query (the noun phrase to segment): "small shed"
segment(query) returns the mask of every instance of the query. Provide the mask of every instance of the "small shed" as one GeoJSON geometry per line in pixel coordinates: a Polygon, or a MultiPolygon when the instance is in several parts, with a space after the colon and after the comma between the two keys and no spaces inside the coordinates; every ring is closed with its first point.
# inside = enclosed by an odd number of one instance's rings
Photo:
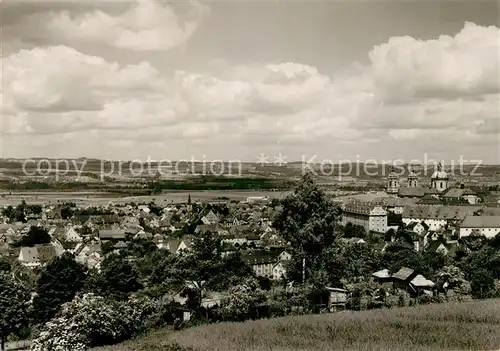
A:
{"type": "Polygon", "coordinates": [[[424,294],[428,295],[432,295],[431,289],[432,290],[435,286],[434,282],[430,280],[419,274],[414,278],[411,280],[410,284],[409,284],[412,289],[412,293],[418,295],[416,296],[420,296],[424,294]]]}
{"type": "Polygon", "coordinates": [[[329,287],[325,287],[329,294],[328,301],[328,308],[330,311],[339,309],[340,308],[345,309],[345,308],[347,301],[347,290],[339,288],[329,287]]]}
{"type": "Polygon", "coordinates": [[[383,269],[371,274],[372,276],[377,282],[381,283],[384,283],[390,281],[391,279],[391,275],[388,269],[383,269]]]}
{"type": "Polygon", "coordinates": [[[391,276],[395,288],[397,288],[407,290],[408,290],[408,285],[412,279],[416,276],[416,272],[412,269],[406,267],[402,267],[402,268],[391,276]]]}

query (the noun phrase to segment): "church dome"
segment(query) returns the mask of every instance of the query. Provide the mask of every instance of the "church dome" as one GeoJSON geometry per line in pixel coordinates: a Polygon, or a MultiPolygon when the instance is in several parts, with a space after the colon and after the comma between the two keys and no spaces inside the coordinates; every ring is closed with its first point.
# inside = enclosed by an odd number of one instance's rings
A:
{"type": "Polygon", "coordinates": [[[444,171],[442,166],[441,163],[438,165],[438,169],[432,174],[431,179],[434,180],[448,180],[449,178],[449,177],[446,171],[444,171]]]}
{"type": "Polygon", "coordinates": [[[394,168],[393,167],[391,171],[388,175],[388,178],[391,179],[395,179],[399,178],[395,171],[394,172],[394,168]]]}
{"type": "Polygon", "coordinates": [[[418,177],[413,171],[411,167],[408,167],[408,179],[417,179],[418,177]]]}

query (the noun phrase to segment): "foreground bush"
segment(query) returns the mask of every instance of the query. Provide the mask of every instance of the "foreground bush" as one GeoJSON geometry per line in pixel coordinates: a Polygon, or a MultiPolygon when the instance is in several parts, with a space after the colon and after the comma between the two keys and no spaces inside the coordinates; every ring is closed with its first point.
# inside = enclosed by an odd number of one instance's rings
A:
{"type": "Polygon", "coordinates": [[[259,304],[265,301],[266,297],[265,293],[259,288],[257,281],[249,278],[245,283],[236,286],[230,289],[230,295],[221,301],[220,315],[226,320],[244,320],[250,315],[252,310],[259,304]]]}
{"type": "Polygon", "coordinates": [[[38,351],[50,350],[59,351],[72,351],[85,350],[94,346],[113,344],[130,338],[150,328],[159,326],[166,322],[174,306],[167,300],[152,299],[147,297],[135,298],[123,302],[109,301],[102,297],[92,294],[85,294],[64,305],[58,315],[44,325],[37,338],[33,341],[31,351],[38,351]]]}

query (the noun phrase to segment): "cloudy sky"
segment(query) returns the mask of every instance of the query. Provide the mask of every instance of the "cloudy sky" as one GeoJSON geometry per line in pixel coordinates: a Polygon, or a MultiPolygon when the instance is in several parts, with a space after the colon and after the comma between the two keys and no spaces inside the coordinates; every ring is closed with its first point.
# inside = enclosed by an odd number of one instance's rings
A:
{"type": "Polygon", "coordinates": [[[90,157],[120,159],[203,159],[236,159],[252,161],[261,153],[271,156],[281,153],[290,161],[317,155],[316,160],[375,159],[383,160],[437,158],[446,160],[475,159],[499,163],[500,133],[500,15],[497,1],[382,2],[378,1],[221,1],[213,2],[121,1],[65,0],[60,2],[4,0],[2,4],[1,153],[3,157],[90,157]]]}

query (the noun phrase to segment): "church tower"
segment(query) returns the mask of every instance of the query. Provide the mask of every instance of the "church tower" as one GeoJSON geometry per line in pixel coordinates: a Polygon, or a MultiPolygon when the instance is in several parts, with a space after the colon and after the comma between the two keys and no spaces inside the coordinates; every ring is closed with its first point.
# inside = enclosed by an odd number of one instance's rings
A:
{"type": "Polygon", "coordinates": [[[398,194],[399,190],[399,179],[398,175],[394,172],[394,169],[393,168],[391,172],[388,176],[387,188],[386,192],[389,194],[398,194]]]}
{"type": "Polygon", "coordinates": [[[441,192],[442,192],[448,189],[449,182],[449,178],[448,174],[444,170],[441,161],[438,165],[437,170],[432,174],[431,179],[431,188],[433,188],[441,192]]]}
{"type": "Polygon", "coordinates": [[[408,168],[409,173],[407,179],[407,186],[410,188],[417,188],[418,186],[418,176],[412,171],[411,166],[410,164],[408,168]]]}

